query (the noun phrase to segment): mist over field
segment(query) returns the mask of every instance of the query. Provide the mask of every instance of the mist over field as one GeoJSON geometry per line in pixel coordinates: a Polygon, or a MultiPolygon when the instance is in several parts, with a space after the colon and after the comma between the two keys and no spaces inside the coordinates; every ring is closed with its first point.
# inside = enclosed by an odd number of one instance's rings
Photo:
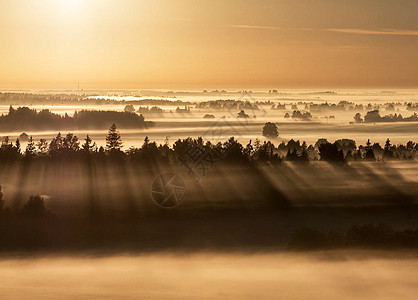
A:
{"type": "Polygon", "coordinates": [[[415,250],[418,245],[418,176],[417,147],[418,134],[416,117],[418,92],[412,91],[385,92],[368,90],[335,92],[287,91],[280,94],[271,91],[239,92],[204,92],[122,91],[72,91],[27,93],[5,92],[1,94],[0,117],[2,143],[0,154],[0,256],[0,290],[6,299],[29,299],[103,297],[115,298],[146,297],[152,299],[195,299],[204,298],[239,299],[303,298],[415,299],[415,250]]]}
{"type": "MultiPolygon", "coordinates": [[[[86,91],[68,90],[54,96],[51,91],[31,91],[42,95],[34,100],[29,96],[15,96],[25,91],[11,91],[11,94],[4,93],[0,103],[0,113],[7,114],[11,104],[15,109],[22,106],[40,111],[46,109],[58,115],[72,115],[83,110],[124,111],[128,105],[155,125],[144,128],[128,128],[120,126],[125,148],[140,146],[146,136],[157,143],[174,142],[179,138],[196,137],[200,136],[208,140],[217,142],[233,136],[244,143],[257,138],[264,140],[260,130],[265,123],[273,121],[279,128],[279,137],[272,140],[275,144],[292,139],[304,141],[310,144],[315,143],[318,138],[325,138],[332,141],[342,138],[354,139],[358,144],[364,143],[369,139],[382,145],[388,137],[395,143],[403,143],[418,139],[417,122],[383,122],[353,123],[355,114],[360,113],[364,117],[368,111],[379,109],[382,116],[397,113],[407,118],[417,112],[418,90],[402,90],[388,91],[364,89],[366,90],[340,90],[332,91],[310,90],[286,90],[274,93],[267,91],[220,91],[212,92],[190,91],[186,92],[148,91],[127,90],[123,91],[86,91]],[[285,117],[286,113],[291,116],[293,111],[311,112],[312,117],[305,119],[285,117]],[[236,118],[241,106],[249,117],[244,119],[236,118]],[[158,111],[145,111],[158,106],[158,111]],[[212,118],[204,118],[206,114],[212,118]]],[[[23,132],[33,136],[36,141],[42,138],[50,140],[56,135],[57,131],[71,132],[83,139],[88,133],[100,146],[104,146],[107,130],[111,123],[101,129],[57,127],[53,130],[35,130],[31,126],[4,131],[0,134],[15,139],[23,132]]]]}
{"type": "Polygon", "coordinates": [[[396,298],[409,299],[416,299],[416,271],[417,265],[415,253],[401,252],[396,255],[376,252],[343,252],[332,253],[323,252],[304,254],[243,254],[239,253],[227,254],[200,253],[194,254],[170,254],[104,257],[95,258],[87,257],[60,257],[24,259],[8,258],[0,261],[0,278],[2,282],[2,294],[4,299],[16,299],[87,298],[91,297],[116,299],[125,298],[172,299],[205,299],[209,298],[230,299],[270,299],[274,298],[315,299],[333,298],[344,299],[392,299],[396,298]]]}
{"type": "Polygon", "coordinates": [[[197,0],[0,0],[0,299],[394,299],[418,299],[418,46],[418,0],[374,0],[356,1],[334,0],[197,0]]]}

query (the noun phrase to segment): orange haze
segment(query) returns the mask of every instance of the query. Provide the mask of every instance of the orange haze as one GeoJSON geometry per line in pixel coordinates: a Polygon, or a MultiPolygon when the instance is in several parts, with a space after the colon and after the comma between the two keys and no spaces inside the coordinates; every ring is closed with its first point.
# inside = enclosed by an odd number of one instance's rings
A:
{"type": "Polygon", "coordinates": [[[364,1],[326,0],[321,1],[299,0],[194,0],[14,0],[0,0],[0,88],[76,88],[79,81],[82,88],[147,88],[274,87],[418,87],[418,2],[414,0],[368,0],[364,1]]]}

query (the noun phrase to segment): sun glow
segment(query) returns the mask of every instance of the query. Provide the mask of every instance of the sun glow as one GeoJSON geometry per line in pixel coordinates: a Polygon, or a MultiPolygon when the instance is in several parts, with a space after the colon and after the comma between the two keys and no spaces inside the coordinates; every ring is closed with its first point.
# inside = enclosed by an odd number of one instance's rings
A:
{"type": "Polygon", "coordinates": [[[393,3],[376,7],[372,1],[318,1],[300,0],[301,5],[287,5],[287,1],[260,0],[256,1],[245,1],[246,6],[235,0],[223,1],[220,7],[218,1],[157,0],[0,0],[0,87],[17,87],[36,86],[39,82],[52,87],[66,87],[76,81],[90,82],[92,86],[109,88],[109,83],[119,88],[131,87],[164,88],[171,87],[186,88],[215,88],[271,87],[275,86],[300,88],[313,87],[417,87],[418,73],[417,44],[417,19],[411,6],[393,3]],[[309,14],[301,14],[301,8],[305,5],[312,8],[309,14]],[[331,19],[325,12],[336,10],[331,19]],[[357,11],[362,12],[351,19],[351,12],[357,11]],[[232,15],[238,8],[241,13],[232,15]]]}
{"type": "Polygon", "coordinates": [[[83,0],[60,0],[58,1],[61,8],[66,11],[69,12],[77,11],[81,6],[83,2],[83,0]]]}

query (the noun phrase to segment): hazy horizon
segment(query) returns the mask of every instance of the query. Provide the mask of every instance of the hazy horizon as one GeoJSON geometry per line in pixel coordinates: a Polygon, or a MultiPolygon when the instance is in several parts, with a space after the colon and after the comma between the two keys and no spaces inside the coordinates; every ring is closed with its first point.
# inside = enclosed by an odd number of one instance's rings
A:
{"type": "Polygon", "coordinates": [[[417,55],[418,39],[417,2],[413,0],[398,1],[390,0],[346,1],[270,0],[238,2],[234,1],[204,0],[190,2],[183,0],[174,1],[164,0],[149,1],[71,0],[14,1],[0,0],[0,25],[3,29],[0,34],[0,55],[6,58],[0,70],[0,88],[76,88],[78,81],[85,88],[188,88],[285,87],[289,88],[314,87],[418,87],[418,62],[417,55]]]}

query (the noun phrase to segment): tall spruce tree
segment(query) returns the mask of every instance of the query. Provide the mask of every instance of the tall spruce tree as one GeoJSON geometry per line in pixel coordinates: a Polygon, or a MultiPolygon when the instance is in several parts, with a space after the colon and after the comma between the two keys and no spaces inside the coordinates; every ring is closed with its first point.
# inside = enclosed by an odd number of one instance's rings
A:
{"type": "Polygon", "coordinates": [[[120,151],[122,147],[123,142],[122,142],[120,134],[115,123],[113,123],[109,130],[108,134],[106,137],[106,150],[109,151],[120,151]]]}

